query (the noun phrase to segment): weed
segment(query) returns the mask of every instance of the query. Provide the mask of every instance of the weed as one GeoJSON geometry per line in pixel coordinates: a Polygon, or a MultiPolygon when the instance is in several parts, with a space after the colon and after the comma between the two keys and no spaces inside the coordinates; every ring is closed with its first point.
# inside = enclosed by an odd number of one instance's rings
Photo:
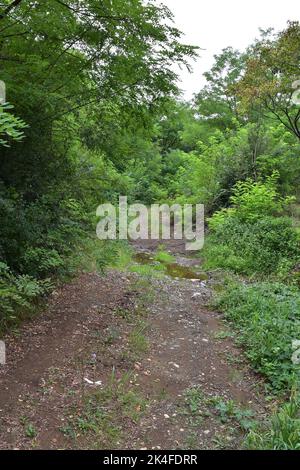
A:
{"type": "Polygon", "coordinates": [[[299,394],[293,391],[290,401],[282,406],[268,421],[265,426],[257,426],[255,429],[251,430],[246,439],[245,444],[245,448],[260,450],[300,450],[300,403],[299,394]]]}
{"type": "Polygon", "coordinates": [[[204,396],[203,392],[199,389],[199,388],[195,387],[188,390],[187,391],[185,395],[185,402],[189,410],[192,414],[197,414],[200,410],[201,405],[203,404],[204,396]]]}
{"type": "Polygon", "coordinates": [[[25,436],[32,439],[36,437],[37,435],[37,431],[33,424],[29,423],[27,424],[25,424],[25,436]]]}
{"type": "Polygon", "coordinates": [[[161,249],[155,254],[154,259],[155,260],[161,263],[174,263],[176,260],[174,256],[167,252],[162,249],[161,249]]]}
{"type": "Polygon", "coordinates": [[[185,449],[192,450],[197,448],[198,444],[198,433],[194,431],[190,431],[192,432],[189,432],[185,440],[185,449]]]}
{"type": "Polygon", "coordinates": [[[120,331],[118,329],[111,327],[110,326],[107,330],[107,335],[104,340],[104,342],[106,345],[110,345],[116,342],[118,339],[120,335],[120,331]]]}
{"type": "Polygon", "coordinates": [[[149,278],[153,277],[157,278],[161,278],[162,276],[165,272],[165,268],[163,265],[159,264],[144,265],[140,265],[136,264],[129,267],[129,271],[136,273],[144,277],[149,278]]]}
{"type": "Polygon", "coordinates": [[[221,340],[225,339],[232,338],[235,336],[234,332],[229,331],[225,330],[223,330],[216,332],[214,335],[214,339],[221,340]]]}
{"type": "Polygon", "coordinates": [[[116,378],[115,370],[113,369],[109,383],[106,387],[92,394],[85,398],[82,409],[76,408],[72,414],[75,418],[69,420],[66,426],[60,429],[63,434],[72,439],[79,439],[83,437],[88,440],[90,447],[93,442],[96,448],[102,448],[113,447],[122,437],[124,425],[128,419],[137,423],[147,406],[147,400],[130,386],[131,373],[124,374],[120,379],[116,378]]]}
{"type": "Polygon", "coordinates": [[[292,363],[292,340],[300,338],[300,295],[298,289],[279,283],[271,283],[266,282],[247,285],[234,283],[216,300],[216,306],[225,313],[225,317],[239,333],[238,342],[245,347],[245,354],[256,370],[264,374],[269,380],[274,391],[285,390],[293,385],[295,381],[299,380],[299,366],[292,363]]]}
{"type": "Polygon", "coordinates": [[[146,328],[146,324],[142,323],[137,328],[130,333],[129,338],[130,351],[136,354],[143,353],[147,352],[149,346],[147,338],[145,337],[143,333],[146,328]]]}
{"type": "Polygon", "coordinates": [[[225,400],[221,397],[214,397],[207,400],[207,404],[209,404],[220,419],[222,423],[226,423],[232,421],[238,423],[242,430],[246,431],[250,429],[256,424],[253,418],[254,414],[252,410],[240,407],[232,400],[225,400]]]}

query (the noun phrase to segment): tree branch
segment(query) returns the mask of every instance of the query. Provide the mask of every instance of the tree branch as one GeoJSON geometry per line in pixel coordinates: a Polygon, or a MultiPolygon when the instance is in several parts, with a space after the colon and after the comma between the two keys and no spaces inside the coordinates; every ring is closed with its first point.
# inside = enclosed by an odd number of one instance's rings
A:
{"type": "Polygon", "coordinates": [[[14,0],[11,4],[6,7],[4,11],[0,14],[0,20],[5,18],[10,12],[13,9],[19,5],[22,1],[23,0],[14,0]]]}

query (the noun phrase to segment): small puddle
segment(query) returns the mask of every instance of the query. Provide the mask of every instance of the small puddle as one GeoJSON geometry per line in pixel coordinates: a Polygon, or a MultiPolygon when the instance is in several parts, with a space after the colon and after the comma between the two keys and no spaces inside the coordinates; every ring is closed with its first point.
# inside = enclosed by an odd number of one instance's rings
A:
{"type": "Polygon", "coordinates": [[[149,253],[141,252],[134,255],[134,260],[140,264],[145,265],[152,265],[154,266],[159,264],[165,267],[166,272],[169,276],[173,278],[192,279],[196,279],[204,281],[208,279],[207,273],[201,272],[197,272],[189,267],[181,265],[175,262],[164,262],[158,261],[149,253]]]}

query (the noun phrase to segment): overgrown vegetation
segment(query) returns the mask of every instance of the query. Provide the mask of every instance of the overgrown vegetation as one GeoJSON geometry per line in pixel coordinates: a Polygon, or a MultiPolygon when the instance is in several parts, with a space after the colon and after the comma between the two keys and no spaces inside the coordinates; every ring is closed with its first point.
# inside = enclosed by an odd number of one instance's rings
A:
{"type": "Polygon", "coordinates": [[[293,392],[290,401],[285,404],[275,413],[271,417],[265,426],[258,426],[249,433],[246,442],[246,447],[251,449],[266,450],[299,450],[300,434],[300,406],[298,393],[293,392]]]}
{"type": "Polygon", "coordinates": [[[172,24],[172,14],[166,7],[134,0],[123,2],[109,0],[67,1],[33,2],[29,0],[2,3],[0,19],[1,69],[1,80],[5,83],[7,103],[0,104],[0,219],[1,296],[0,329],[8,327],[24,308],[30,308],[30,300],[45,292],[52,280],[72,274],[85,263],[79,264],[79,250],[97,254],[93,268],[102,271],[109,264],[113,264],[119,248],[102,246],[89,235],[94,232],[96,207],[106,201],[115,202],[120,194],[126,194],[132,199],[138,198],[140,192],[151,200],[154,189],[144,187],[149,176],[153,188],[158,189],[158,181],[150,176],[160,164],[159,147],[154,141],[156,123],[170,100],[178,94],[173,63],[187,67],[197,48],[182,44],[180,31],[172,24]]]}
{"type": "Polygon", "coordinates": [[[209,224],[212,234],[209,240],[209,246],[206,254],[208,267],[220,267],[231,270],[237,273],[252,275],[266,275],[276,274],[282,276],[287,275],[299,261],[300,253],[299,237],[293,227],[292,219],[284,216],[284,210],[294,199],[290,197],[282,198],[277,190],[276,185],[279,174],[275,173],[264,182],[247,180],[236,184],[233,189],[233,193],[230,199],[232,206],[215,212],[209,220],[209,224]]]}
{"type": "MultiPolygon", "coordinates": [[[[291,343],[300,337],[299,282],[300,244],[299,240],[300,134],[300,113],[298,96],[300,31],[299,22],[291,21],[282,32],[262,31],[260,37],[243,52],[226,47],[217,57],[211,69],[205,74],[206,84],[189,104],[180,99],[174,65],[189,67],[197,52],[197,47],[183,44],[181,32],[174,26],[172,14],[165,6],[139,0],[38,1],[24,0],[14,2],[2,1],[0,16],[1,80],[5,82],[8,102],[0,105],[0,333],[15,325],[36,307],[39,299],[48,292],[58,279],[65,279],[81,270],[97,270],[102,273],[108,265],[123,269],[130,265],[130,269],[146,276],[163,274],[173,257],[161,250],[150,264],[132,265],[130,250],[117,242],[101,242],[95,239],[96,207],[103,202],[116,202],[119,195],[128,195],[128,200],[150,204],[156,202],[205,203],[208,219],[209,233],[203,257],[207,270],[224,270],[235,275],[235,281],[228,284],[218,300],[218,306],[237,331],[236,336],[255,368],[266,377],[275,391],[286,395],[299,381],[298,369],[291,361],[291,343]]],[[[265,437],[252,434],[251,442],[258,447],[296,448],[298,424],[296,399],[281,409],[265,437]]],[[[141,334],[131,338],[134,347],[145,351],[146,347],[141,334]]]]}
{"type": "Polygon", "coordinates": [[[256,429],[257,423],[254,412],[250,409],[232,400],[227,400],[223,397],[218,395],[212,396],[206,396],[203,392],[200,387],[192,387],[186,391],[184,398],[184,406],[181,413],[187,417],[190,427],[195,430],[189,437],[188,441],[192,439],[192,444],[191,448],[195,448],[199,440],[198,431],[205,429],[206,421],[209,428],[209,420],[213,418],[220,422],[223,433],[216,433],[211,437],[217,448],[231,448],[232,443],[241,441],[248,432],[256,429]]]}
{"type": "Polygon", "coordinates": [[[225,312],[225,317],[239,333],[237,337],[239,343],[246,347],[245,352],[255,369],[267,376],[274,389],[286,391],[299,379],[300,367],[292,363],[292,341],[300,337],[300,323],[299,319],[300,299],[300,291],[295,287],[290,287],[278,282],[262,282],[247,285],[241,284],[235,284],[229,285],[224,293],[220,297],[217,304],[220,309],[225,312]]]}

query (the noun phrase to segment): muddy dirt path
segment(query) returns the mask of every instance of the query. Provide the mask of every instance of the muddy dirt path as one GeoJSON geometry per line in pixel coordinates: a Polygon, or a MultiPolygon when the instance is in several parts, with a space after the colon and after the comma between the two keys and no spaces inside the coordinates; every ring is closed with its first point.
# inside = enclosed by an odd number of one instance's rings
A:
{"type": "MultiPolygon", "coordinates": [[[[262,396],[259,392],[260,380],[249,369],[225,329],[220,315],[208,309],[212,280],[200,271],[199,260],[186,256],[182,245],[172,241],[164,248],[175,258],[164,265],[164,271],[158,276],[111,270],[103,277],[95,273],[81,275],[77,280],[54,291],[43,314],[22,326],[17,335],[10,335],[5,338],[7,349],[7,365],[0,368],[0,449],[29,449],[124,448],[135,449],[240,448],[245,434],[253,419],[264,418],[265,409],[262,396]]],[[[153,259],[158,243],[135,243],[135,265],[155,266],[158,262],[153,259]]]]}

